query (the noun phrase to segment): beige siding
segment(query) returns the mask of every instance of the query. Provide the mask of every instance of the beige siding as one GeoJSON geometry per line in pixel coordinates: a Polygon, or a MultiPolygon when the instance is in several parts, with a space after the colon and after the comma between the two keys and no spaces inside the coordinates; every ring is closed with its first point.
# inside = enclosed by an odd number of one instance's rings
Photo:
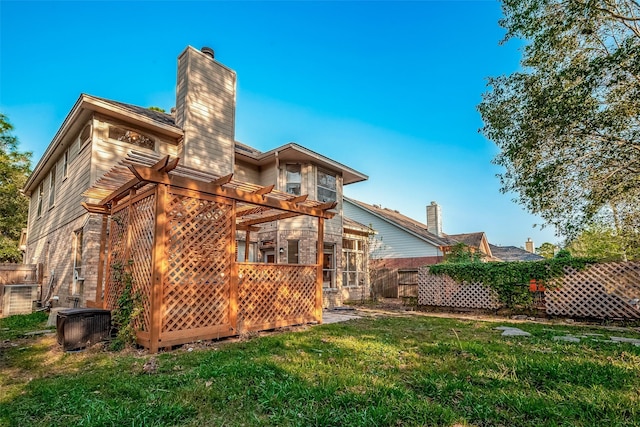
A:
{"type": "Polygon", "coordinates": [[[180,155],[185,165],[220,175],[226,175],[234,172],[235,140],[235,98],[236,76],[235,72],[225,67],[196,49],[189,47],[179,56],[176,109],[176,122],[185,131],[183,149],[180,155]]]}
{"type": "Polygon", "coordinates": [[[160,136],[144,129],[140,129],[126,123],[119,121],[115,121],[103,116],[96,116],[94,123],[94,136],[92,150],[93,163],[90,184],[92,184],[100,177],[126,156],[132,150],[150,153],[154,151],[124,142],[108,138],[110,126],[116,126],[137,131],[147,136],[155,141],[155,152],[161,155],[169,155],[173,157],[178,156],[178,147],[177,142],[160,136]]]}
{"type": "Polygon", "coordinates": [[[261,185],[261,177],[260,172],[258,167],[247,163],[246,162],[236,161],[234,172],[234,179],[255,184],[261,185]]]}

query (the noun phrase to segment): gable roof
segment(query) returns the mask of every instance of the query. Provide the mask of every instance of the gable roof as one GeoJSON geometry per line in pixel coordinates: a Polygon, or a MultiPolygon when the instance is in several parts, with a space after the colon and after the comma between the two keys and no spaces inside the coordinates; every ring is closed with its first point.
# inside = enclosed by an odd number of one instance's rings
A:
{"type": "Polygon", "coordinates": [[[531,253],[523,249],[513,246],[497,246],[490,244],[491,250],[494,257],[502,261],[508,262],[517,261],[537,261],[542,260],[545,258],[535,253],[531,253]]]}
{"type": "Polygon", "coordinates": [[[426,225],[419,222],[402,214],[398,211],[380,207],[376,205],[372,205],[353,199],[343,196],[343,200],[359,207],[378,217],[383,220],[396,226],[436,247],[451,246],[451,241],[445,237],[441,237],[429,232],[426,225]]]}
{"type": "Polygon", "coordinates": [[[457,243],[462,243],[467,246],[478,248],[480,248],[482,244],[482,240],[485,236],[485,232],[473,232],[475,233],[453,234],[454,235],[448,234],[444,235],[457,243]]]}

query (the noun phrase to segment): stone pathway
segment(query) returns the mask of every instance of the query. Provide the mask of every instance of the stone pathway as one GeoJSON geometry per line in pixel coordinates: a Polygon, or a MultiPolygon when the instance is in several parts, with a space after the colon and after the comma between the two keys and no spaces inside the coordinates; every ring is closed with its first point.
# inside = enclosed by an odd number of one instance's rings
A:
{"type": "MultiPolygon", "coordinates": [[[[562,336],[554,336],[552,340],[566,342],[579,343],[584,339],[598,342],[617,343],[628,343],[640,347],[640,339],[611,336],[607,340],[604,334],[596,334],[592,333],[581,335],[574,335],[567,333],[562,336]]],[[[531,336],[531,334],[518,328],[506,326],[501,326],[493,329],[503,331],[502,336],[531,336]]]]}

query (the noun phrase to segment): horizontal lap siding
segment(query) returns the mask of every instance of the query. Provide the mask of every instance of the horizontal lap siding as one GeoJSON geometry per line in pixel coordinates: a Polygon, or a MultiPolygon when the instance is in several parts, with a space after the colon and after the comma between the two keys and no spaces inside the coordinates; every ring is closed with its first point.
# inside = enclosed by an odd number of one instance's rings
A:
{"type": "Polygon", "coordinates": [[[423,257],[433,257],[441,255],[438,248],[411,234],[398,227],[391,224],[355,205],[345,200],[344,205],[344,216],[361,223],[372,227],[377,233],[374,237],[378,244],[370,249],[370,258],[400,258],[423,257]]]}

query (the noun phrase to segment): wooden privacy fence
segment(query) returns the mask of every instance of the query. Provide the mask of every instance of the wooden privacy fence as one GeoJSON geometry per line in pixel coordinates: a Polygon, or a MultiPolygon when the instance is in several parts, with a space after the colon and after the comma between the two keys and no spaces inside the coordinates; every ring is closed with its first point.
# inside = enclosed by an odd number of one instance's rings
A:
{"type": "MultiPolygon", "coordinates": [[[[589,265],[582,271],[565,266],[565,275],[549,282],[547,288],[556,288],[545,292],[546,312],[551,315],[607,319],[640,319],[640,262],[618,262],[589,265]]],[[[481,283],[466,283],[460,284],[448,276],[431,275],[427,267],[420,267],[418,280],[419,284],[418,305],[458,308],[495,309],[502,307],[495,291],[481,283]]]]}
{"type": "MultiPolygon", "coordinates": [[[[134,164],[125,169],[117,167],[98,183],[108,187],[118,183],[99,204],[83,204],[87,210],[104,215],[101,247],[108,246],[105,272],[104,300],[100,300],[101,288],[94,304],[115,310],[128,284],[140,314],[134,318],[137,342],[154,352],[161,348],[203,339],[213,339],[242,333],[322,320],[322,258],[324,219],[332,217],[334,204],[306,201],[306,196],[294,196],[284,193],[270,194],[274,188],[232,181],[230,177],[211,177],[209,182],[202,182],[203,173],[183,168],[175,175],[168,173],[178,164],[167,157],[150,166],[134,164]],[[318,218],[318,247],[315,265],[265,264],[236,261],[236,230],[248,233],[260,230],[256,225],[298,215],[310,215],[318,218]]],[[[94,198],[106,192],[99,184],[96,190],[84,194],[94,198]]]]}

